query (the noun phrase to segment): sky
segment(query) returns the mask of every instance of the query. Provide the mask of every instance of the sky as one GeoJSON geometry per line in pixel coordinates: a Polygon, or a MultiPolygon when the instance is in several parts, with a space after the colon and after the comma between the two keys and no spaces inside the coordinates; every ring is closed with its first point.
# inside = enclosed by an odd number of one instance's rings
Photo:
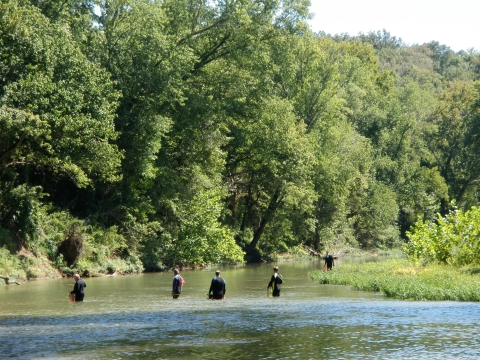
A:
{"type": "Polygon", "coordinates": [[[350,35],[356,35],[360,32],[366,33],[385,29],[390,35],[402,39],[407,45],[420,44],[432,41],[438,41],[441,45],[446,45],[455,51],[474,49],[480,52],[480,0],[401,0],[311,0],[310,11],[316,15],[309,22],[313,32],[323,31],[330,35],[346,33],[350,35]]]}

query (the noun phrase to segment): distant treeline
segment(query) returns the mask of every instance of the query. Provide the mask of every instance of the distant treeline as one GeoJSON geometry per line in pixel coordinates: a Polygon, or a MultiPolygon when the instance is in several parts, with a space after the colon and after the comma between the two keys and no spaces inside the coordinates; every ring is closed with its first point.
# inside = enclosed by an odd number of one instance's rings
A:
{"type": "Polygon", "coordinates": [[[33,254],[65,273],[126,272],[268,259],[272,254],[291,251],[303,244],[320,251],[400,247],[414,222],[432,220],[449,212],[453,205],[465,211],[480,203],[480,55],[477,51],[455,52],[436,42],[411,46],[383,31],[351,37],[311,33],[306,21],[309,17],[308,0],[148,0],[78,1],[0,0],[0,257],[4,272],[21,267],[29,277],[41,276],[33,270],[39,263],[24,254],[33,254]]]}

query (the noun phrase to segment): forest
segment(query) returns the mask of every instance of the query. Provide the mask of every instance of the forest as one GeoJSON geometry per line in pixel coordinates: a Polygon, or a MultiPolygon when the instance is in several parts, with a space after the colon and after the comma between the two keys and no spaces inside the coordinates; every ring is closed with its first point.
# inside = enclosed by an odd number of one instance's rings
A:
{"type": "MultiPolygon", "coordinates": [[[[480,202],[480,53],[474,50],[456,52],[437,42],[410,45],[384,31],[354,36],[313,33],[308,25],[310,0],[0,0],[0,274],[31,278],[78,273],[85,275],[137,272],[269,260],[274,254],[299,251],[304,245],[319,252],[405,248],[415,257],[423,251],[408,244],[415,226],[426,231],[428,224],[476,209],[480,202]]],[[[470,261],[480,261],[480,245],[470,261]]],[[[471,240],[478,242],[478,232],[471,240]]]]}

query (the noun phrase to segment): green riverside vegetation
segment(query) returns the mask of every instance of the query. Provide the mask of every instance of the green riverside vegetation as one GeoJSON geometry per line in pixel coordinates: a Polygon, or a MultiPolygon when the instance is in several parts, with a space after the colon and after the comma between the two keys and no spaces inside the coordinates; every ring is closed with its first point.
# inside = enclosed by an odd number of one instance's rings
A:
{"type": "Polygon", "coordinates": [[[480,267],[464,267],[460,268],[442,265],[418,266],[413,265],[405,259],[391,259],[389,260],[356,264],[346,264],[325,273],[321,271],[315,271],[310,273],[311,278],[318,281],[322,284],[347,285],[356,290],[382,292],[388,297],[405,300],[431,300],[480,301],[480,267]]]}
{"type": "Polygon", "coordinates": [[[410,45],[384,31],[353,36],[313,33],[309,27],[309,0],[68,0],[62,1],[0,0],[0,275],[25,279],[68,275],[77,272],[84,276],[166,270],[172,268],[273,260],[277,254],[295,253],[304,247],[316,252],[340,254],[357,250],[404,248],[412,263],[433,262],[464,265],[478,264],[480,256],[476,233],[479,219],[469,212],[480,206],[480,53],[474,50],[455,52],[439,42],[410,45]],[[451,217],[457,210],[463,227],[457,227],[451,217]]]}

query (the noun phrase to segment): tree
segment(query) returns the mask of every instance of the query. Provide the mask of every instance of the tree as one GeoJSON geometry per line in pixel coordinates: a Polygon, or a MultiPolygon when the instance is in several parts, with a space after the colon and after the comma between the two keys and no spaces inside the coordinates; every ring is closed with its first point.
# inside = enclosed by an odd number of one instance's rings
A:
{"type": "Polygon", "coordinates": [[[313,159],[308,140],[305,134],[305,125],[294,116],[292,107],[287,101],[276,98],[272,98],[259,104],[257,111],[251,114],[250,118],[240,119],[232,130],[233,139],[230,145],[227,163],[227,173],[231,195],[231,206],[234,224],[238,225],[241,236],[247,234],[250,228],[252,232],[252,238],[242,240],[253,260],[258,260],[259,253],[257,247],[267,225],[271,223],[278,209],[283,206],[299,205],[308,200],[312,185],[310,179],[311,168],[313,159]]]}
{"type": "Polygon", "coordinates": [[[167,257],[173,264],[186,265],[199,265],[225,263],[229,264],[234,263],[242,263],[244,254],[240,247],[235,243],[234,233],[220,222],[223,211],[223,204],[221,196],[215,195],[213,191],[207,192],[200,191],[192,200],[188,202],[184,208],[178,208],[178,214],[179,226],[173,229],[174,239],[173,246],[167,257]]]}
{"type": "MultiPolygon", "coordinates": [[[[478,128],[474,119],[478,118],[478,107],[474,105],[478,100],[478,91],[470,82],[454,82],[448,84],[447,89],[438,96],[438,105],[429,120],[431,125],[426,134],[433,159],[432,164],[438,168],[448,187],[450,196],[461,206],[468,203],[468,194],[475,191],[478,186],[478,181],[480,177],[480,159],[478,155],[476,141],[471,141],[478,136],[478,128]]],[[[444,201],[443,212],[448,211],[448,203],[444,201]]]]}
{"type": "Polygon", "coordinates": [[[66,0],[62,1],[48,0],[24,0],[23,3],[32,5],[39,9],[44,16],[49,19],[51,23],[63,26],[68,26],[73,39],[83,50],[87,50],[98,38],[99,30],[95,23],[97,17],[95,13],[96,0],[66,0]]]}
{"type": "MultiPolygon", "coordinates": [[[[43,193],[49,193],[51,201],[61,205],[67,199],[65,192],[61,192],[62,186],[68,186],[72,191],[70,199],[74,199],[77,189],[93,185],[97,182],[111,182],[119,179],[118,168],[120,164],[121,154],[113,143],[117,135],[113,122],[119,94],[115,90],[107,72],[86,59],[64,26],[52,23],[41,14],[37,8],[27,5],[23,6],[16,0],[0,6],[0,76],[2,83],[0,90],[0,126],[2,130],[1,161],[0,177],[5,190],[23,187],[25,194],[30,194],[29,187],[41,186],[43,193]]],[[[8,200],[3,200],[6,207],[8,200]]]]}

